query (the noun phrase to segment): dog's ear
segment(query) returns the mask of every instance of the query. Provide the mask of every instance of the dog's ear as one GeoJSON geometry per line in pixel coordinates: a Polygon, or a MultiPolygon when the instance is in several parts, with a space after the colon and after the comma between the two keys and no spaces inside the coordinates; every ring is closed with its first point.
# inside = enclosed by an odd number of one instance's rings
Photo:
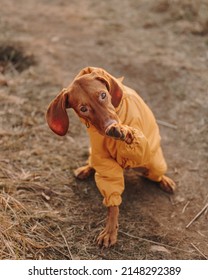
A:
{"type": "Polygon", "coordinates": [[[67,89],[63,89],[59,95],[50,103],[46,114],[46,119],[48,124],[52,131],[61,136],[63,136],[67,133],[69,126],[69,119],[66,110],[66,108],[70,108],[68,98],[68,92],[65,90],[67,89]]]}
{"type": "Polygon", "coordinates": [[[112,98],[112,103],[114,107],[118,107],[118,105],[119,105],[123,95],[122,85],[121,84],[122,80],[114,77],[104,70],[99,68],[96,70],[94,70],[95,76],[96,74],[96,79],[99,80],[105,84],[112,98]]]}

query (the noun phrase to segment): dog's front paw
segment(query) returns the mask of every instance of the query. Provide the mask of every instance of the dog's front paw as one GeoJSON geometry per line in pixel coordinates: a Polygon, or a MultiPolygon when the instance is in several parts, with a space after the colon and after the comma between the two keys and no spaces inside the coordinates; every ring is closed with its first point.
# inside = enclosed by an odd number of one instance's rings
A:
{"type": "Polygon", "coordinates": [[[118,229],[118,227],[114,228],[116,229],[111,230],[110,231],[108,227],[106,227],[99,235],[97,239],[97,241],[98,245],[102,247],[102,246],[106,248],[113,246],[117,241],[118,229]]]}
{"type": "Polygon", "coordinates": [[[126,126],[119,124],[111,124],[106,130],[106,135],[115,138],[117,140],[125,141],[127,144],[131,144],[133,141],[134,137],[132,132],[128,126],[126,126]]]}
{"type": "Polygon", "coordinates": [[[113,245],[117,242],[118,226],[119,207],[117,206],[112,206],[108,207],[108,213],[106,226],[102,232],[99,235],[97,239],[97,242],[99,246],[105,247],[107,248],[113,245]]]}

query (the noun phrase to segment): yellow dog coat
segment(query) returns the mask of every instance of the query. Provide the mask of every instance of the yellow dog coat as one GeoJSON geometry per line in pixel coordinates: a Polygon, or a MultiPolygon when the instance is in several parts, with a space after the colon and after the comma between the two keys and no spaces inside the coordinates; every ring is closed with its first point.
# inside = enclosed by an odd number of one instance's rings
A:
{"type": "Polygon", "coordinates": [[[104,198],[103,203],[107,206],[117,206],[121,204],[121,195],[124,189],[124,180],[123,169],[128,168],[134,168],[143,167],[148,170],[145,176],[151,180],[159,182],[167,169],[167,166],[161,150],[160,143],[161,138],[159,133],[159,129],[154,116],[150,109],[136,92],[130,88],[125,86],[117,78],[117,82],[122,90],[123,94],[120,104],[115,110],[122,124],[128,127],[132,132],[134,136],[134,141],[130,144],[128,144],[123,141],[114,139],[110,137],[101,135],[92,124],[87,130],[89,134],[91,146],[91,153],[89,162],[90,166],[96,170],[95,177],[96,184],[104,198]]]}

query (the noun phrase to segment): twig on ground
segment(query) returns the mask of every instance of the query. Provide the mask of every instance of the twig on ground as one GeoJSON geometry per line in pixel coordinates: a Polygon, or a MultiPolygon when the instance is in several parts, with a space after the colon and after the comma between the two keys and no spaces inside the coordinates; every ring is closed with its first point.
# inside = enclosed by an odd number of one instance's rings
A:
{"type": "Polygon", "coordinates": [[[164,126],[174,129],[175,129],[179,128],[175,125],[169,123],[165,121],[159,120],[157,120],[157,123],[164,126]]]}
{"type": "Polygon", "coordinates": [[[187,224],[186,228],[189,228],[192,223],[200,216],[201,216],[202,213],[205,212],[205,211],[208,207],[208,202],[202,209],[199,213],[198,211],[198,214],[187,224]]]}
{"type": "MultiPolygon", "coordinates": [[[[59,242],[57,236],[55,236],[52,232],[48,231],[48,229],[42,225],[40,225],[42,224],[38,222],[37,224],[42,228],[44,229],[42,230],[44,230],[52,237],[58,242],[59,242]]],[[[66,257],[68,257],[68,255],[63,252],[64,251],[58,250],[60,249],[56,246],[51,246],[52,248],[61,254],[66,257]]],[[[43,238],[39,235],[38,235],[40,239],[43,238]]],[[[60,229],[59,230],[60,232],[60,229]]]]}
{"type": "Polygon", "coordinates": [[[60,227],[58,226],[57,226],[61,234],[62,238],[63,238],[68,250],[69,255],[72,261],[74,259],[69,247],[68,243],[60,227]]]}
{"type": "Polygon", "coordinates": [[[197,246],[192,243],[191,244],[197,252],[199,252],[207,261],[208,259],[208,257],[201,252],[202,251],[198,249],[197,246]]]}
{"type": "Polygon", "coordinates": [[[189,205],[190,201],[188,201],[185,206],[184,206],[182,210],[182,215],[184,213],[188,205],[189,205]]]}
{"type": "Polygon", "coordinates": [[[176,247],[175,247],[171,245],[166,244],[154,241],[144,238],[136,236],[130,234],[119,230],[119,232],[129,237],[141,240],[142,241],[148,242],[154,244],[165,246],[176,250],[182,251],[187,253],[191,253],[193,252],[189,251],[176,247]]]}
{"type": "Polygon", "coordinates": [[[12,246],[11,245],[11,241],[9,237],[8,238],[7,234],[3,234],[3,238],[2,239],[5,246],[8,252],[6,253],[11,256],[12,256],[12,259],[16,259],[16,255],[15,251],[14,251],[12,246]],[[4,238],[5,237],[7,238],[4,238]]]}

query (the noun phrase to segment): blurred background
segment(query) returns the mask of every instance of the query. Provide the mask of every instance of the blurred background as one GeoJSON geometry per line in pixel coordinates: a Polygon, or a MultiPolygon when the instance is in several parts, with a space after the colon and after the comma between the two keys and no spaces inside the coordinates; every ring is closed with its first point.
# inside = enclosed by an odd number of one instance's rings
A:
{"type": "Polygon", "coordinates": [[[208,0],[115,0],[107,1],[85,0],[76,1],[58,0],[0,0],[0,149],[0,259],[208,259],[208,236],[207,215],[208,191],[207,186],[208,144],[208,0]],[[158,190],[155,184],[139,178],[133,171],[126,172],[126,187],[121,208],[119,237],[117,245],[109,250],[100,250],[96,245],[95,240],[105,222],[106,209],[102,206],[102,199],[92,178],[83,183],[73,178],[73,170],[84,163],[87,158],[89,144],[85,129],[73,112],[69,109],[70,127],[67,137],[59,137],[52,133],[46,124],[45,115],[49,102],[55,97],[62,88],[67,86],[81,69],[87,66],[102,67],[116,77],[125,76],[124,84],[135,89],[152,109],[160,126],[163,148],[169,167],[168,174],[177,182],[178,190],[174,196],[169,196],[158,190]],[[204,208],[203,214],[186,229],[187,224],[204,208]]]}

